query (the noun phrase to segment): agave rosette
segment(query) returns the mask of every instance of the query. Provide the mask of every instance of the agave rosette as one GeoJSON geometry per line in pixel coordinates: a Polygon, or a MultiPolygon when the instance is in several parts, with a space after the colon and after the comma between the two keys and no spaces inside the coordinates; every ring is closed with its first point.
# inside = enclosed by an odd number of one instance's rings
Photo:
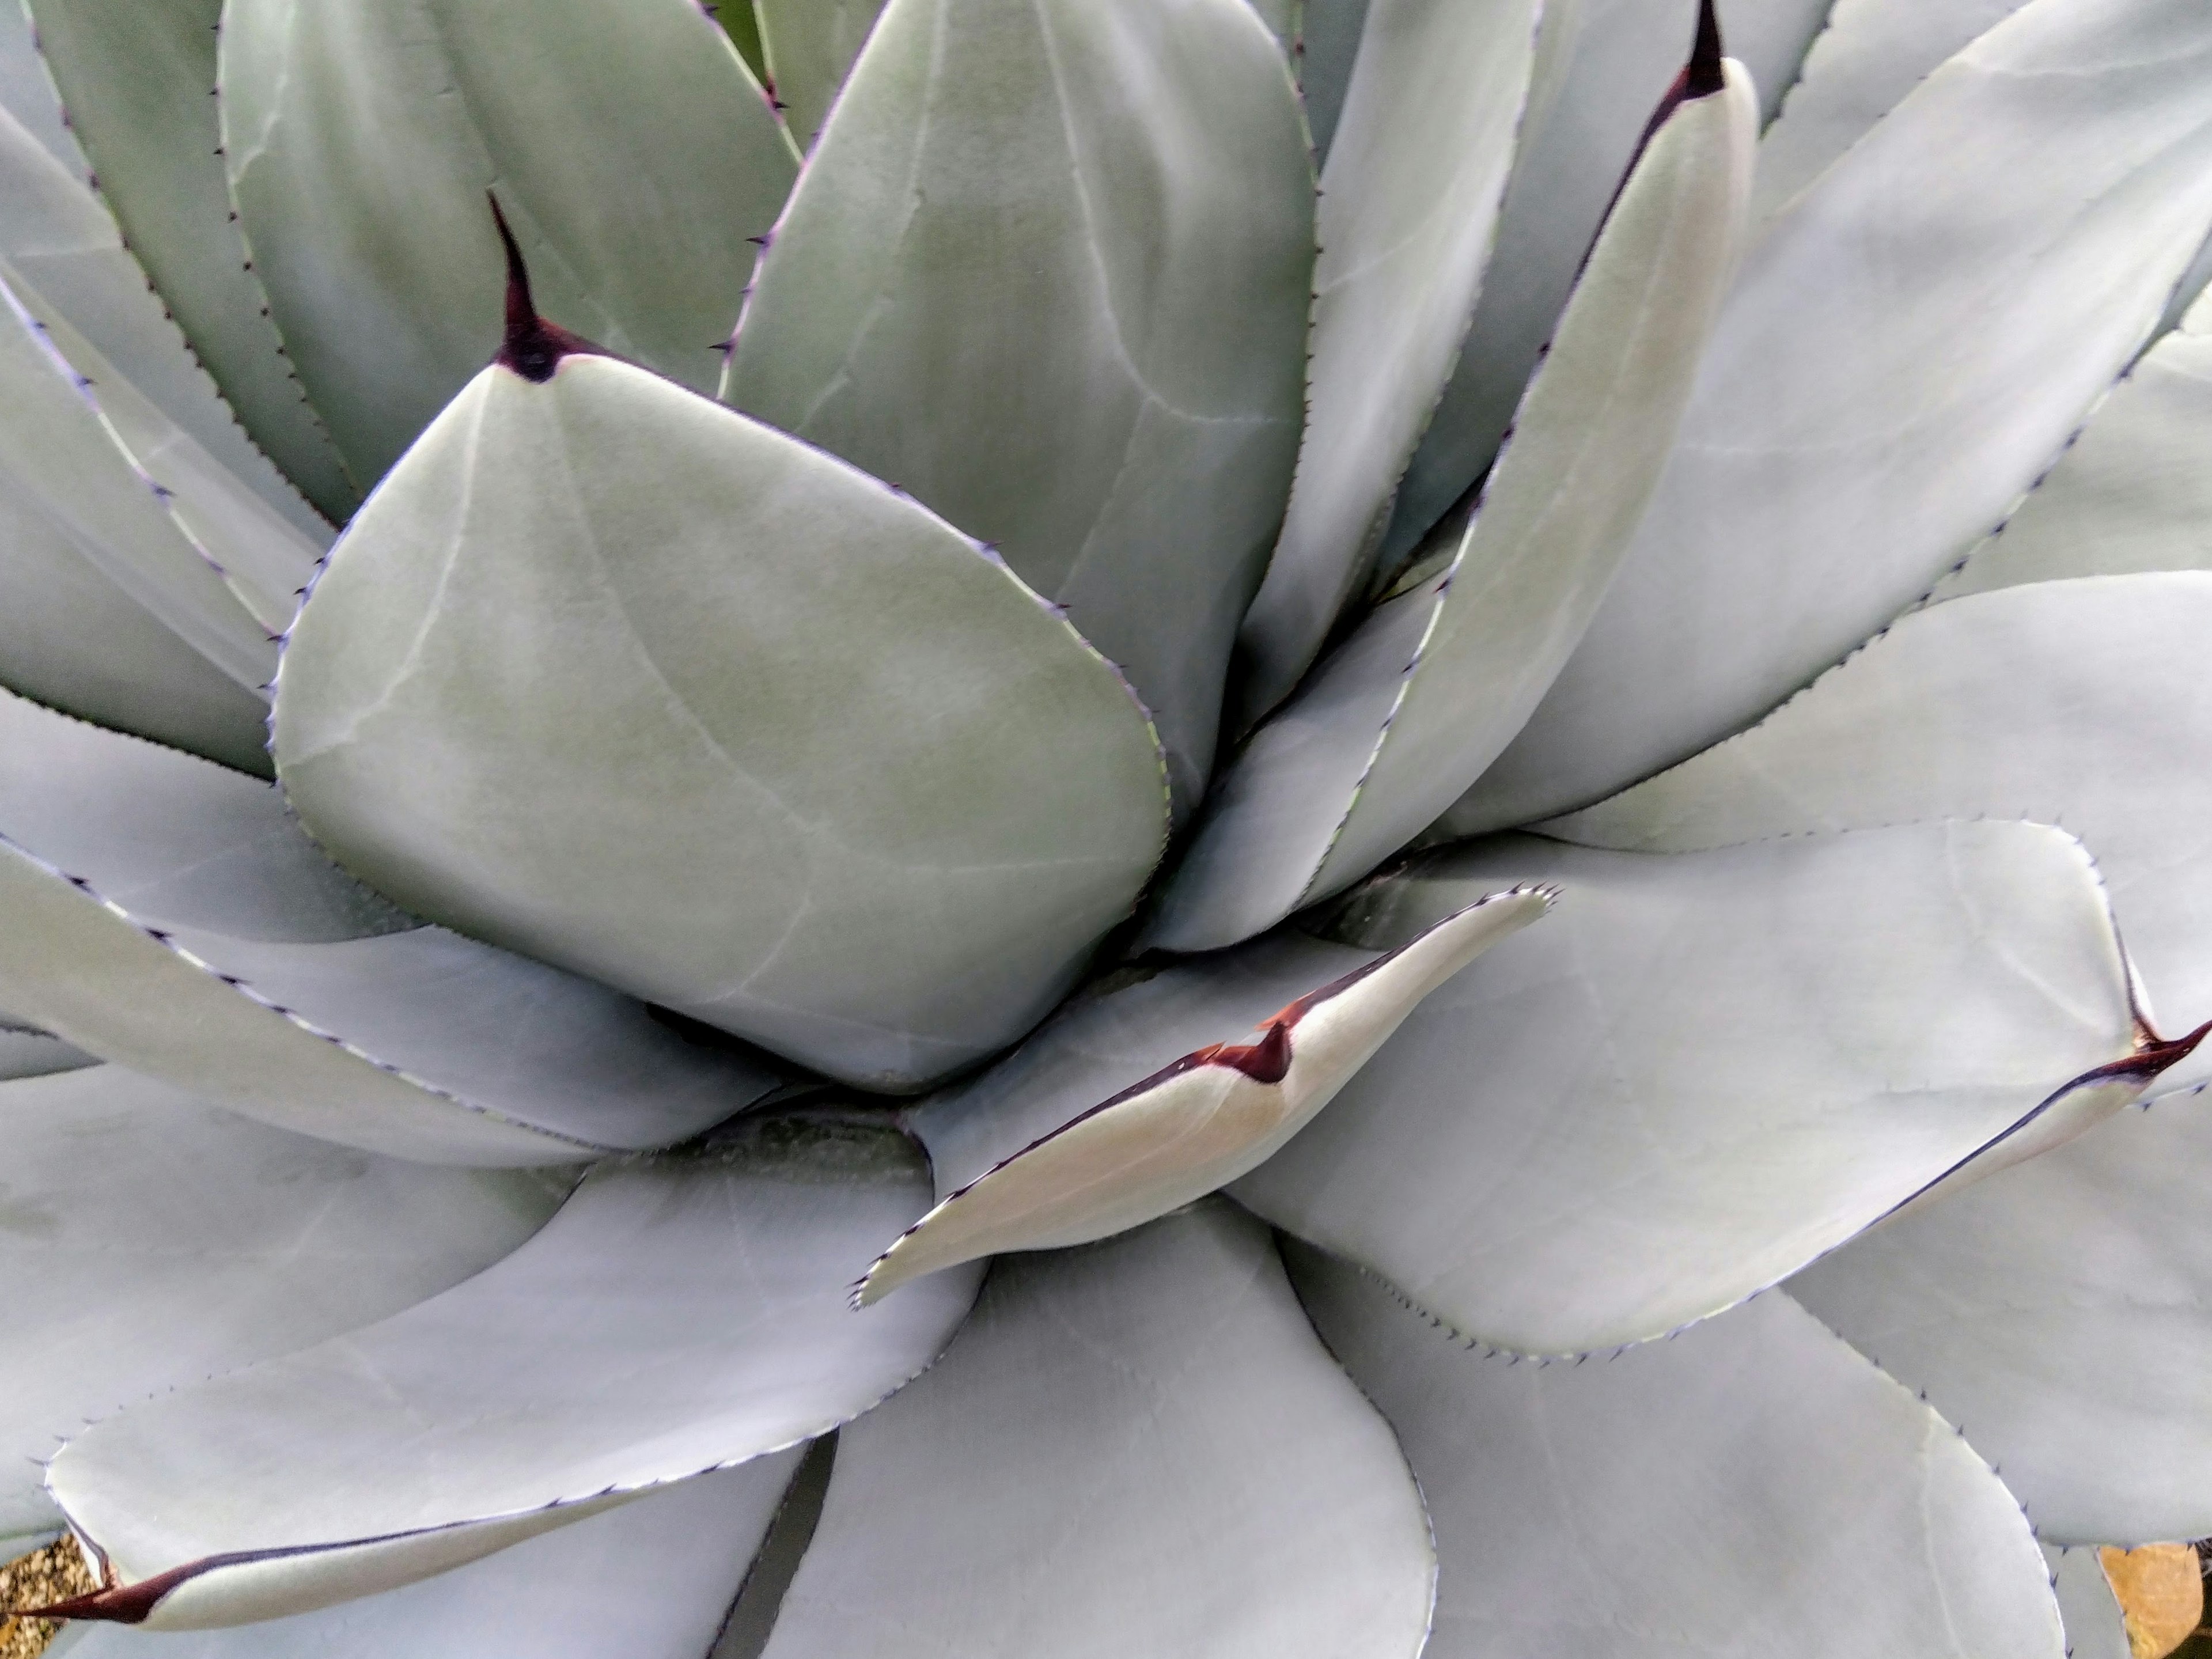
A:
{"type": "Polygon", "coordinates": [[[2203,246],[2212,226],[2212,14],[2179,0],[764,0],[717,18],[684,0],[31,0],[0,61],[0,1115],[7,1122],[0,1536],[77,1539],[99,1587],[54,1607],[81,1656],[886,1654],[2061,1653],[2117,1629],[2071,1546],[2212,1534],[2212,1443],[2199,1409],[2212,1246],[2191,1223],[2209,1060],[2170,1018],[2212,1011],[2212,714],[2196,669],[2212,624],[2203,246]]]}

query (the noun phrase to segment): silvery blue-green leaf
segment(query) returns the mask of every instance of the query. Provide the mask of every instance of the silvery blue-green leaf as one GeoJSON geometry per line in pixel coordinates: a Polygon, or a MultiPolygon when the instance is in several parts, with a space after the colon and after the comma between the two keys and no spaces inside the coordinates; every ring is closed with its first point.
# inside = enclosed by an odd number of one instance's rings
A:
{"type": "Polygon", "coordinates": [[[368,486],[498,347],[501,255],[484,197],[492,185],[533,264],[539,301],[552,319],[696,389],[711,391],[756,254],[791,185],[797,161],[787,137],[730,41],[691,0],[229,0],[223,11],[219,70],[224,163],[252,261],[301,380],[356,479],[368,486]]]}
{"type": "Polygon", "coordinates": [[[1758,89],[1763,121],[1770,124],[1799,80],[1809,48],[1830,21],[1835,0],[1718,0],[1717,9],[1729,54],[1742,63],[1758,89]]]}
{"type": "Polygon", "coordinates": [[[1276,38],[1279,46],[1291,60],[1295,76],[1299,66],[1296,61],[1300,52],[1299,33],[1304,14],[1310,9],[1304,0],[1249,0],[1254,10],[1276,38]]]}
{"type": "MultiPolygon", "coordinates": [[[[324,515],[342,522],[361,495],[311,407],[287,356],[232,210],[226,179],[215,89],[221,0],[23,0],[37,23],[40,50],[59,86],[73,132],[88,153],[102,198],[183,334],[252,439],[324,515]]],[[[263,477],[268,464],[225,453],[220,457],[311,531],[316,526],[291,491],[263,477]]]]}
{"type": "Polygon", "coordinates": [[[941,1201],[887,1248],[854,1290],[863,1306],[915,1278],[990,1254],[1068,1247],[1109,1237],[1185,1206],[1256,1168],[1311,1121],[1421,1000],[1480,954],[1542,915],[1553,898],[1546,890],[1516,890],[1485,895],[1388,953],[1346,952],[1317,941],[1279,939],[1167,975],[1076,1006],[999,1067],[910,1116],[930,1154],[941,1201]],[[1127,1053],[1100,1054],[1089,1044],[1124,1027],[1135,1000],[1154,1008],[1172,995],[1175,1012],[1139,1048],[1158,1060],[1132,1072],[1127,1053]],[[1215,1040],[1177,1052],[1164,1047],[1194,1030],[1215,1040]],[[1341,973],[1313,971],[1337,953],[1356,957],[1341,973]],[[978,1153],[996,1154],[979,1173],[969,1173],[978,1153]],[[1310,977],[1284,972],[1303,962],[1310,977]]]}
{"type": "Polygon", "coordinates": [[[1295,26],[1297,40],[1297,73],[1317,166],[1325,163],[1340,117],[1371,0],[1301,0],[1295,26]]]}
{"type": "Polygon", "coordinates": [[[1762,220],[1786,204],[1879,122],[1936,69],[2021,8],[2025,0],[1837,0],[1826,27],[1804,56],[1803,73],[1761,144],[1753,202],[1754,216],[1762,220]]]}
{"type": "Polygon", "coordinates": [[[1236,724],[1245,728],[1287,696],[1318,653],[1338,613],[1371,567],[1395,489],[1461,349],[1487,265],[1534,65],[1538,0],[1371,0],[1320,184],[1312,316],[1306,368],[1306,419],[1288,505],[1264,580],[1239,633],[1247,669],[1236,724]]]}
{"type": "Polygon", "coordinates": [[[873,1310],[852,1311],[845,1290],[873,1248],[927,1206],[928,1180],[919,1150],[885,1122],[755,1117],[686,1155],[602,1164],[530,1243],[473,1279],[379,1324],[157,1399],[96,1424],[67,1443],[49,1465],[48,1490],[117,1577],[84,1613],[125,1619],[143,1612],[149,1629],[209,1627],[301,1612],[422,1579],[656,1488],[782,1450],[871,1408],[934,1359],[968,1312],[981,1272],[945,1273],[873,1310]]]}
{"type": "Polygon", "coordinates": [[[2160,570],[2212,568],[2212,306],[2199,304],[2136,362],[2092,413],[2084,429],[2006,522],[1935,588],[1930,599],[1940,600],[2005,586],[2073,577],[2160,570]]]}
{"type": "Polygon", "coordinates": [[[687,1040],[619,994],[408,917],[329,865],[266,782],[0,695],[0,1004],[14,1016],[214,1102],[305,1133],[421,1161],[501,1165],[574,1162],[604,1151],[664,1145],[695,1133],[764,1095],[779,1079],[761,1061],[687,1040]]]}
{"type": "Polygon", "coordinates": [[[1125,672],[1158,721],[1180,810],[1196,802],[1212,763],[1229,653],[1279,521],[1299,438],[1302,353],[1313,272],[1314,183],[1283,55],[1245,0],[894,0],[884,10],[775,232],[732,349],[724,399],[905,489],[962,530],[987,542],[1125,672]]]}
{"type": "Polygon", "coordinates": [[[90,168],[64,118],[52,81],[39,50],[32,21],[27,10],[21,5],[0,7],[0,107],[34,136],[39,143],[75,178],[87,177],[90,168]]]}
{"type": "Polygon", "coordinates": [[[99,1063],[96,1058],[80,1050],[34,1024],[0,1011],[0,1081],[42,1076],[74,1070],[99,1063]]]}
{"type": "Polygon", "coordinates": [[[149,1633],[112,1625],[93,1626],[65,1650],[69,1659],[487,1659],[509,1655],[535,1659],[702,1659],[758,1550],[800,1454],[795,1449],[702,1477],[532,1539],[501,1553],[427,1580],[313,1612],[231,1629],[149,1633]]]}
{"type": "Polygon", "coordinates": [[[467,1279],[518,1248],[556,1209],[568,1180],[523,1172],[441,1170],[368,1155],[250,1121],[117,1066],[104,1066],[0,1084],[0,1134],[8,1150],[0,1184],[0,1270],[8,1282],[8,1340],[0,1346],[0,1537],[55,1524],[58,1518],[40,1488],[41,1465],[66,1434],[138,1401],[386,1317],[467,1279]]]}
{"type": "Polygon", "coordinates": [[[1543,1354],[1582,1352],[1651,1338],[1727,1308],[1835,1247],[1962,1165],[1990,1167],[2117,1107],[2136,1085],[2087,1073],[2132,1054],[2125,966],[2089,859],[2069,836],[2043,825],[1936,823],[1672,855],[1604,853],[1517,836],[1445,850],[1349,899],[1332,935],[1380,945],[1508,882],[1546,878],[1563,890],[1545,925],[1475,963],[1424,1002],[1315,1122],[1231,1194],[1276,1224],[1372,1268],[1456,1329],[1498,1347],[1543,1354]]]}
{"type": "MultiPolygon", "coordinates": [[[[1719,846],[1753,837],[1863,827],[1927,817],[2022,817],[2064,825],[2086,842],[2110,891],[2117,922],[2148,994],[2147,1018],[2184,1029],[2212,1014],[2212,869],[2203,848],[2212,804],[2212,710],[2203,696],[2199,664],[2212,629],[2212,574],[2189,570],[2039,583],[1964,598],[1911,614],[1753,728],[1593,808],[1545,825],[1546,833],[1593,845],[1665,851],[1719,846]]],[[[2161,1087],[2190,1086],[2212,1076],[2212,1055],[2179,1064],[2161,1087]]]]}
{"type": "Polygon", "coordinates": [[[766,1659],[874,1659],[890,1651],[956,1655],[964,1659],[1104,1659],[1115,1655],[1206,1655],[1208,1659],[1414,1659],[1425,1639],[1436,1572],[1421,1499],[1387,1427],[1312,1334],[1263,1227],[1215,1200],[1102,1245],[998,1262],[969,1323],[940,1362],[896,1399],[842,1431],[822,1516],[766,1650],[766,1659]]]}
{"type": "Polygon", "coordinates": [[[802,150],[811,149],[848,74],[884,3],[884,0],[754,0],[772,90],[793,137],[802,150]]]}
{"type": "Polygon", "coordinates": [[[1923,1392],[2000,1471],[2045,1537],[2071,1543],[2134,1544],[2201,1535],[2212,1528],[2212,1431],[2203,1408],[2212,1358],[2212,1227],[2204,1216],[2203,1172],[2212,1156],[2212,1126],[2202,1096],[2185,1096],[2122,1114],[2063,1146],[1870,1233],[1790,1281],[1792,1295],[1903,1382],[1923,1392]]]}
{"type": "Polygon", "coordinates": [[[2042,1546],[2063,1623],[2069,1659],[2131,1659],[2131,1650],[2123,1613],[2094,1547],[2067,1547],[2045,1542],[2042,1546]]]}
{"type": "Polygon", "coordinates": [[[2185,0],[2033,0],[1939,68],[1768,226],[1723,313],[1669,467],[1597,617],[1532,720],[1468,799],[1468,821],[1507,825],[1589,804],[1741,728],[1839,658],[1913,600],[2009,510],[2136,352],[2212,224],[2212,14],[2185,0]]]}
{"type": "Polygon", "coordinates": [[[1778,1292],[1668,1341],[1576,1364],[1538,1364],[1463,1346],[1358,1270],[1294,1245],[1285,1253],[1300,1295],[1322,1337],[1395,1428],[1428,1501],[1440,1566],[1430,1659],[1646,1659],[1659,1653],[1858,1659],[1881,1653],[1926,1659],[2058,1659],[2065,1650],[2047,1570],[2017,1506],[1990,1468],[1948,1425],[1778,1292]]]}
{"type": "Polygon", "coordinates": [[[569,355],[538,385],[501,365],[487,370],[447,409],[355,520],[291,634],[283,663],[273,745],[290,801],[334,857],[397,902],[469,933],[588,974],[866,1086],[912,1088],[1018,1039],[1071,987],[1099,938],[1128,913],[1161,852],[1167,820],[1159,750],[1143,711],[1110,665],[1002,564],[908,497],[763,424],[610,357],[569,355]]]}
{"type": "Polygon", "coordinates": [[[1454,557],[1444,571],[1376,610],[1247,743],[1218,781],[1199,829],[1157,905],[1146,938],[1174,950],[1214,949],[1260,932],[1304,904],[1342,890],[1435,819],[1508,744],[1569,656],[1604,593],[1662,467],[1716,311],[1735,269],[1749,188],[1757,112],[1742,70],[1714,62],[1656,132],[1608,217],[1454,557]]]}

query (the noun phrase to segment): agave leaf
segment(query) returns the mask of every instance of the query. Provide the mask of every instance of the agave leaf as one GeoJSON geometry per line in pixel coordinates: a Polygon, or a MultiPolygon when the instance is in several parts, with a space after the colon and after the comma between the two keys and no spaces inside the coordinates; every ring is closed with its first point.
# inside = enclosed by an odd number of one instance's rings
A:
{"type": "Polygon", "coordinates": [[[0,110],[14,117],[73,179],[88,178],[90,169],[63,113],[50,73],[43,61],[27,10],[19,6],[0,6],[0,110]]]}
{"type": "Polygon", "coordinates": [[[336,1607],[247,1626],[148,1637],[114,1625],[87,1629],[67,1650],[74,1659],[311,1659],[392,1654],[411,1659],[486,1659],[489,1655],[527,1655],[532,1659],[598,1659],[616,1652],[629,1659],[701,1659],[714,1644],[720,1622],[752,1564],[801,1453],[794,1449],[698,1478],[546,1534],[437,1577],[336,1607]]]}
{"type": "Polygon", "coordinates": [[[2045,1537],[2070,1543],[2134,1544],[2201,1535],[2212,1527],[2212,1435],[2203,1412],[2204,1376],[2212,1361],[2212,1226],[2205,1218],[2201,1176],[2212,1142],[2202,1099],[2171,1098],[2120,1115],[2065,1146],[1869,1234],[1791,1280],[1792,1295],[1955,1422],[1998,1468],[2045,1537]]]}
{"type": "Polygon", "coordinates": [[[1676,1339],[1582,1365],[1533,1365],[1461,1346],[1370,1276],[1307,1249],[1286,1251],[1294,1282],[1321,1334],[1395,1429],[1429,1504],[1440,1565],[1431,1659],[1509,1654],[1635,1659],[1662,1651],[1857,1659],[1873,1653],[2057,1659],[2065,1650],[2044,1562],[2016,1505],[1988,1468],[1947,1425],[1778,1292],[1676,1339]]]}
{"type": "Polygon", "coordinates": [[[1252,935],[1300,906],[1346,888],[1443,811],[1506,746],[1568,657],[1602,596],[1666,458],[1712,319],[1735,267],[1750,179],[1756,107],[1741,70],[1711,64],[1711,88],[1682,101],[1659,128],[1609,216],[1455,556],[1443,573],[1373,612],[1271,723],[1256,732],[1218,783],[1196,836],[1159,901],[1148,938],[1171,950],[1211,949],[1252,935]]]}
{"type": "Polygon", "coordinates": [[[1325,164],[1340,117],[1370,6],[1370,0],[1303,0],[1296,22],[1297,42],[1297,74],[1317,167],[1325,164]]]}
{"type": "Polygon", "coordinates": [[[1716,331],[1672,460],[1597,618],[1529,723],[1469,797],[1467,822],[1502,826],[1587,805],[1742,727],[1899,612],[2009,509],[2136,351],[2212,219],[2212,9],[2164,0],[2034,0],[1939,68],[1781,214],[1752,249],[1716,331]]]}
{"type": "Polygon", "coordinates": [[[1382,943],[1510,879],[1555,879],[1565,893],[1544,928],[1474,964],[1424,1002],[1313,1125],[1231,1193],[1277,1225],[1372,1267],[1431,1313],[1492,1346],[1542,1354],[1580,1352],[1654,1337],[1730,1306],[1858,1232],[1951,1170],[2078,1130],[2141,1087],[2141,1076],[2081,1075],[2130,1056],[2133,1031],[2124,962],[2089,859],[2069,836],[2043,826],[1993,823],[1923,825],[1675,855],[1607,854],[1516,836],[1449,851],[1353,897],[1334,932],[1364,944],[1382,943]]]}
{"type": "Polygon", "coordinates": [[[994,1071],[913,1115],[914,1127],[927,1145],[942,1200],[878,1257],[854,1292],[862,1306],[908,1280],[957,1263],[1007,1250],[1062,1248],[1111,1236],[1189,1203],[1257,1167],[1312,1120],[1421,1000],[1484,951],[1545,914],[1551,894],[1519,890],[1486,895],[1388,954],[1341,951],[1315,940],[1282,939],[1178,970],[1078,1006],[994,1071]],[[1162,1027],[1144,1032],[1135,1066],[1127,1050],[1101,1054],[1092,1044],[1127,1027],[1137,1005],[1174,1010],[1162,1027]],[[1350,954],[1355,965],[1325,978],[1319,960],[1350,954]],[[1217,1039],[1199,1048],[1192,1032],[1217,1039]],[[991,1160],[971,1174],[979,1152],[991,1160]]]}
{"type": "Polygon", "coordinates": [[[1753,216],[1763,220],[1786,204],[1877,124],[1927,76],[2021,7],[2026,0],[1838,0],[1827,26],[1805,56],[1803,73],[1761,144],[1753,200],[1753,216]]]}
{"type": "Polygon", "coordinates": [[[691,1154],[601,1164],[529,1243],[471,1280],[377,1325],[153,1401],[93,1425],[55,1455],[48,1489],[116,1575],[115,1586],[77,1611],[162,1629],[228,1625],[301,1612],[421,1579],[664,1486],[781,1450],[870,1408],[933,1359],[969,1310],[980,1273],[942,1274],[893,1303],[855,1315],[845,1289],[870,1249],[927,1206],[929,1182],[918,1151],[889,1125],[757,1117],[691,1154]]]}
{"type": "Polygon", "coordinates": [[[2046,1542],[2042,1545],[2064,1627],[2069,1659],[2131,1659],[2130,1644],[2122,1611],[2094,1547],[2068,1547],[2046,1542]]]}
{"type": "Polygon", "coordinates": [[[263,781],[0,695],[0,1002],[20,1018],[236,1110],[312,1135],[428,1162],[514,1164],[574,1162],[600,1151],[668,1144],[716,1122],[775,1087],[777,1076],[759,1060],[689,1042],[626,997],[404,916],[330,866],[263,781]]]}
{"type": "MultiPolygon", "coordinates": [[[[2212,1012],[2212,964],[2202,945],[2212,922],[2212,873],[2200,851],[2212,787],[2212,711],[2205,708],[2198,665],[2212,623],[2212,574],[2180,571],[2043,583],[1965,598],[1910,615],[1754,728],[1599,805],[1545,825],[1545,833],[1595,846],[1662,850],[1719,846],[1748,838],[1942,817],[2025,817],[2064,825],[2087,843],[2106,885],[2130,957],[2149,993],[2144,1012],[2191,1024],[2212,1012]]],[[[2162,1087],[2191,1086],[2212,1076],[2209,1056],[2178,1064],[2162,1087]]]]}
{"type": "Polygon", "coordinates": [[[33,1023],[0,1011],[0,1081],[33,1078],[75,1070],[100,1063],[96,1058],[72,1046],[33,1023]]]}
{"type": "Polygon", "coordinates": [[[789,189],[797,162],[787,137],[730,41],[690,0],[233,0],[223,8],[220,67],[224,162],[251,255],[301,380],[356,480],[374,481],[491,355],[498,341],[500,247],[483,204],[494,183],[539,274],[539,297],[554,318],[696,389],[712,389],[754,255],[789,189]]]}
{"type": "Polygon", "coordinates": [[[1315,227],[1320,240],[1306,376],[1306,420],[1288,506],[1265,579],[1239,633],[1248,663],[1237,723],[1247,727],[1287,695],[1317,654],[1337,614],[1370,566],[1396,487],[1461,348],[1487,264],[1534,64],[1537,0],[1371,0],[1322,179],[1315,227]]]}
{"type": "Polygon", "coordinates": [[[758,0],[757,13],[773,95],[781,106],[792,136],[802,150],[811,149],[837,94],[884,3],[884,0],[758,0]]]}
{"type": "Polygon", "coordinates": [[[0,1133],[8,1149],[0,1272],[8,1285],[9,1335],[0,1361],[0,1536],[58,1521],[40,1485],[42,1462],[65,1434],[144,1398],[380,1320],[466,1279],[516,1249],[554,1212],[569,1182],[538,1174],[433,1169],[334,1146],[216,1110],[156,1081],[108,1066],[0,1084],[0,1133]]]}
{"type": "MultiPolygon", "coordinates": [[[[1830,23],[1838,0],[1719,0],[1717,8],[1730,54],[1741,62],[1759,90],[1762,122],[1771,124],[1798,82],[1811,46],[1830,23]]],[[[1672,4],[1683,5],[1686,0],[1671,0],[1672,4]]]]}
{"type": "Polygon", "coordinates": [[[416,913],[595,976],[868,1086],[912,1087],[1013,1041],[1057,1001],[1101,935],[1127,914],[1163,847],[1166,806],[1157,741],[1126,684],[1002,564],[911,500],[808,446],[612,358],[565,356],[538,385],[503,366],[487,369],[442,416],[354,522],[293,631],[283,663],[274,748],[291,802],[341,863],[416,913]]]}
{"type": "Polygon", "coordinates": [[[2081,434],[1996,533],[1976,547],[1959,568],[1937,584],[1929,598],[1939,601],[2006,586],[2080,576],[2212,568],[2212,305],[2199,304],[2136,363],[2096,409],[2081,434]]]}
{"type": "Polygon", "coordinates": [[[894,1650],[1000,1659],[1033,1655],[1204,1654],[1210,1659],[1317,1659],[1350,1653],[1412,1659],[1423,1647],[1435,1569],[1420,1498],[1387,1428],[1312,1335],[1263,1228],[1215,1200],[1102,1245],[998,1263],[967,1328],[938,1365],[888,1405],[844,1431],[815,1539],[787,1593],[765,1659],[869,1659],[894,1650]]]}
{"type": "Polygon", "coordinates": [[[1211,764],[1230,648],[1283,510],[1300,422],[1300,359],[1313,266],[1312,180],[1285,60],[1244,0],[897,0],[885,9],[775,233],[730,356],[725,400],[899,485],[1002,555],[1128,676],[1158,720],[1180,806],[1195,803],[1211,764]]]}
{"type": "Polygon", "coordinates": [[[1295,79],[1299,70],[1300,28],[1309,8],[1304,0],[1249,0],[1255,12],[1276,38],[1279,46],[1291,61],[1295,79]]]}
{"type": "MultiPolygon", "coordinates": [[[[67,106],[70,127],[90,156],[102,196],[199,362],[208,369],[252,437],[324,515],[342,523],[361,495],[305,397],[230,208],[216,100],[220,0],[24,0],[37,25],[39,45],[67,106]]],[[[315,522],[258,457],[222,459],[311,531],[315,522]]]]}

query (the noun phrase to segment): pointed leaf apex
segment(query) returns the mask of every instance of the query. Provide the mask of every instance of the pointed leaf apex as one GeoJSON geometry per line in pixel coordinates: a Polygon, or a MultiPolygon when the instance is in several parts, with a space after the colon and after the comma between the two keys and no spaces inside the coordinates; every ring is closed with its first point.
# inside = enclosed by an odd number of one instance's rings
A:
{"type": "Polygon", "coordinates": [[[1698,21],[1691,56],[1684,71],[1683,94],[1686,99],[1698,99],[1723,91],[1725,83],[1723,68],[1723,46],[1714,0],[1701,0],[1698,21]]]}
{"type": "Polygon", "coordinates": [[[507,269],[504,337],[495,362],[535,384],[549,381],[562,357],[572,355],[609,355],[592,343],[544,319],[535,310],[526,262],[495,192],[487,189],[486,197],[504,250],[507,269]]]}

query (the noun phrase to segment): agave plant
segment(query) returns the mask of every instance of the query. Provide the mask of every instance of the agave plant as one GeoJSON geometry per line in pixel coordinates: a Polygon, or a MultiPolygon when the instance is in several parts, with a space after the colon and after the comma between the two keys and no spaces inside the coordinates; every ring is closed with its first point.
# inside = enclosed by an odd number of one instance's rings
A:
{"type": "Polygon", "coordinates": [[[2211,1011],[2211,485],[2212,10],[2191,1],[1636,0],[763,0],[713,16],[690,0],[32,0],[0,47],[0,1121],[3,1538],[76,1540],[90,1588],[44,1606],[81,1659],[252,1656],[1499,1655],[2091,1653],[2124,1638],[2087,1545],[2212,1534],[2212,1236],[2201,1218],[2211,1054],[2166,1019],[2211,1011]]]}

